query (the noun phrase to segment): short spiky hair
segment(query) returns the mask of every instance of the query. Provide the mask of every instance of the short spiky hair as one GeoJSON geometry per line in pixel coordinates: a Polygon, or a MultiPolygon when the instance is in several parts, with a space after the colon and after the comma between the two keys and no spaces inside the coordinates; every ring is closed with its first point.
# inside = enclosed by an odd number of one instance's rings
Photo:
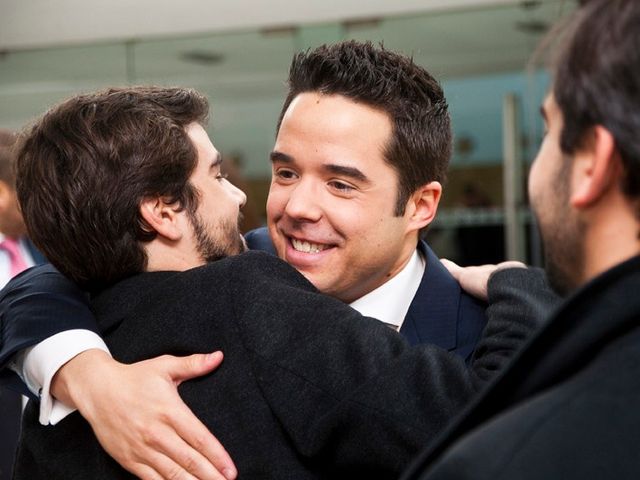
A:
{"type": "Polygon", "coordinates": [[[197,192],[188,180],[197,163],[197,152],[184,127],[194,122],[205,124],[208,114],[208,101],[200,94],[190,89],[151,87],[128,87],[75,96],[52,108],[27,131],[19,141],[17,156],[17,193],[31,239],[60,271],[85,288],[97,289],[144,270],[147,258],[141,243],[152,239],[156,236],[140,216],[139,205],[145,197],[162,196],[191,212],[197,205],[197,192]]]}
{"type": "Polygon", "coordinates": [[[452,147],[452,136],[447,104],[442,89],[436,80],[424,69],[413,62],[411,58],[387,50],[382,46],[375,46],[369,42],[346,41],[332,45],[326,45],[295,55],[291,64],[288,81],[289,89],[278,122],[278,130],[287,109],[297,95],[307,92],[319,92],[325,94],[337,94],[377,109],[388,115],[393,127],[392,137],[386,146],[385,159],[398,172],[399,184],[395,215],[402,215],[410,195],[423,185],[432,181],[444,182],[452,147]]]}

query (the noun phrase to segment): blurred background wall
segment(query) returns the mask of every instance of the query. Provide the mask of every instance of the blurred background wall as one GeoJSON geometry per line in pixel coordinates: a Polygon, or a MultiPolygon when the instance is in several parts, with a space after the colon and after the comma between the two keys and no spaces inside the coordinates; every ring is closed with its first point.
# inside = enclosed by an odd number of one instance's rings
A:
{"type": "Polygon", "coordinates": [[[455,150],[439,216],[427,235],[438,253],[464,263],[519,258],[538,264],[541,255],[523,191],[527,170],[541,139],[542,125],[537,111],[550,81],[540,65],[527,63],[540,39],[552,23],[575,7],[574,0],[393,0],[258,1],[226,1],[186,0],[175,2],[151,0],[97,2],[85,0],[1,0],[0,5],[0,128],[19,129],[59,100],[76,93],[114,85],[150,83],[193,87],[208,95],[213,107],[209,132],[218,149],[244,178],[241,182],[253,202],[254,215],[248,213],[246,229],[264,222],[264,205],[270,182],[269,152],[274,142],[276,122],[284,96],[287,70],[294,51],[347,39],[370,40],[412,56],[442,82],[450,107],[455,135],[455,150]]]}

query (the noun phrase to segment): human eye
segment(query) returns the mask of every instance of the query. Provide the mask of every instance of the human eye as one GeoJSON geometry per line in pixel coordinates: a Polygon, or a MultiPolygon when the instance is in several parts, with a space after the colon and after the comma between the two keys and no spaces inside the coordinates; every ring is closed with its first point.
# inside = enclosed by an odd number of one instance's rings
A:
{"type": "Polygon", "coordinates": [[[351,193],[357,189],[352,185],[342,181],[337,180],[333,180],[327,183],[333,189],[340,193],[344,193],[345,194],[351,193]]]}
{"type": "Polygon", "coordinates": [[[293,170],[285,168],[276,168],[274,171],[274,175],[278,180],[287,181],[295,180],[297,177],[297,175],[293,170]]]}
{"type": "Polygon", "coordinates": [[[224,180],[228,178],[228,174],[226,173],[219,172],[216,176],[215,178],[219,181],[220,181],[224,180]]]}

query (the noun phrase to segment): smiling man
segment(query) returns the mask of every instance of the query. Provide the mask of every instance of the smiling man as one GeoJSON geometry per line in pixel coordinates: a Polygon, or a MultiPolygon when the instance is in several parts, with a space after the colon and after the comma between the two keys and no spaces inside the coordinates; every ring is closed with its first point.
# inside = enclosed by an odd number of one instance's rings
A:
{"type": "Polygon", "coordinates": [[[468,360],[485,325],[484,306],[464,293],[419,235],[435,218],[451,152],[452,134],[446,100],[438,83],[427,71],[404,56],[367,43],[348,41],[297,54],[292,61],[288,82],[289,90],[280,115],[275,146],[271,154],[272,181],[267,202],[268,228],[250,232],[246,237],[250,248],[267,249],[274,248],[278,255],[296,268],[320,290],[347,303],[362,313],[377,318],[399,330],[411,343],[431,343],[454,352],[468,360]]]}
{"type": "Polygon", "coordinates": [[[396,170],[385,161],[384,149],[392,135],[392,126],[387,114],[373,107],[357,103],[341,95],[312,92],[298,94],[286,110],[271,157],[273,167],[271,187],[267,203],[269,232],[279,256],[295,267],[324,292],[350,303],[376,289],[403,270],[416,250],[418,231],[429,223],[435,214],[441,190],[440,184],[434,181],[424,186],[408,206],[408,200],[398,199],[399,176],[396,170]]]}

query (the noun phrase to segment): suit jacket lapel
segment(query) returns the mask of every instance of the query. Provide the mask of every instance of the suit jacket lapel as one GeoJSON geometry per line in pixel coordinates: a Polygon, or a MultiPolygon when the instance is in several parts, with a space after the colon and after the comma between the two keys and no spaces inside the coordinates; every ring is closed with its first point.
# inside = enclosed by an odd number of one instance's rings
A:
{"type": "Polygon", "coordinates": [[[425,242],[420,240],[418,247],[426,262],[426,268],[421,282],[400,331],[411,344],[431,343],[448,350],[455,349],[457,344],[457,326],[460,296],[460,287],[425,242]]]}

